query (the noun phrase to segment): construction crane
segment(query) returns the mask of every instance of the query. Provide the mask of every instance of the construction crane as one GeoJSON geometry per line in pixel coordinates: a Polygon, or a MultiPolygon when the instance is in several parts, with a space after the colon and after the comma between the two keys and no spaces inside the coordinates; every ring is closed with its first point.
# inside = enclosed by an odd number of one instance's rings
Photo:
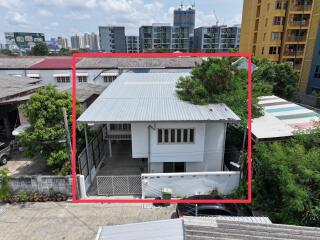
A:
{"type": "Polygon", "coordinates": [[[214,9],[213,14],[216,20],[216,26],[220,25],[219,24],[219,20],[215,12],[215,11],[214,9]]]}

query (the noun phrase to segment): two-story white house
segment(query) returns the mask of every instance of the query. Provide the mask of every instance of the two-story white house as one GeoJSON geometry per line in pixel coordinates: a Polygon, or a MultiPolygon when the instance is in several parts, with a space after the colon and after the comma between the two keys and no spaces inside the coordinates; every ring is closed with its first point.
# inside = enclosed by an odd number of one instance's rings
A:
{"type": "MultiPolygon", "coordinates": [[[[224,171],[224,156],[227,124],[239,124],[240,118],[223,103],[206,105],[197,105],[179,99],[176,92],[176,83],[180,77],[189,75],[189,73],[123,73],[113,82],[77,120],[78,124],[101,125],[105,126],[104,138],[109,141],[109,155],[113,157],[113,150],[115,139],[120,145],[122,141],[129,142],[130,149],[129,153],[129,160],[125,162],[128,166],[144,158],[147,166],[141,173],[146,175],[155,174],[159,177],[178,173],[186,178],[192,175],[200,176],[205,173],[210,174],[224,171]]],[[[120,157],[117,161],[122,161],[120,157]]],[[[122,169],[126,169],[125,164],[122,169]]]]}

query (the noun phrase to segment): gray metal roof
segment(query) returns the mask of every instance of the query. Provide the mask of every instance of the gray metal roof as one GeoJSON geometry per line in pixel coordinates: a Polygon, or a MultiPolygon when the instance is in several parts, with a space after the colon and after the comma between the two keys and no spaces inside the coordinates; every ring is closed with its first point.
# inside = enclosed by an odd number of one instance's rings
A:
{"type": "MultiPolygon", "coordinates": [[[[77,83],[76,89],[77,93],[77,98],[80,102],[84,102],[93,95],[100,95],[107,86],[100,85],[96,84],[88,83],[77,83]]],[[[72,87],[70,86],[59,86],[58,89],[62,91],[65,91],[69,93],[72,93],[72,87]]]]}
{"type": "Polygon", "coordinates": [[[253,240],[268,239],[272,240],[275,239],[279,240],[283,239],[298,240],[313,240],[320,239],[320,229],[312,227],[305,227],[279,224],[261,223],[242,221],[240,218],[238,221],[230,220],[221,220],[218,218],[207,218],[207,225],[204,220],[200,225],[196,221],[192,223],[184,221],[185,239],[188,240],[226,239],[241,239],[245,240],[249,239],[253,240]]]}
{"type": "Polygon", "coordinates": [[[193,240],[226,239],[238,239],[245,240],[249,239],[253,240],[272,239],[313,240],[320,239],[320,229],[313,227],[306,227],[290,225],[274,224],[266,217],[234,217],[219,216],[215,217],[185,217],[181,219],[172,219],[168,220],[147,222],[141,223],[112,226],[103,226],[97,236],[96,240],[105,240],[126,239],[130,240],[151,239],[176,239],[193,240]]]}
{"type": "Polygon", "coordinates": [[[167,220],[155,221],[140,223],[127,224],[123,225],[107,226],[103,226],[97,236],[96,240],[141,240],[145,239],[152,240],[184,240],[183,233],[183,224],[181,219],[174,219],[172,220],[167,220]]]}
{"type": "Polygon", "coordinates": [[[25,95],[30,93],[31,91],[43,86],[42,84],[39,84],[40,80],[25,77],[11,76],[0,76],[0,84],[1,88],[0,95],[0,102],[1,102],[10,98],[15,97],[22,97],[21,94],[25,93],[25,95]]]}
{"type": "Polygon", "coordinates": [[[178,99],[176,92],[176,83],[180,76],[188,76],[188,73],[123,73],[111,84],[79,118],[77,122],[90,123],[125,122],[134,122],[189,121],[206,121],[237,122],[241,119],[229,109],[225,104],[195,105],[189,102],[178,99]]]}
{"type": "Polygon", "coordinates": [[[28,68],[34,64],[39,62],[43,60],[45,58],[43,57],[0,57],[0,69],[23,69],[28,68]]]}
{"type": "Polygon", "coordinates": [[[123,57],[113,58],[105,57],[103,58],[84,58],[77,63],[77,68],[89,69],[92,68],[98,69],[111,68],[190,68],[194,67],[196,63],[201,63],[203,59],[196,57],[188,57],[166,58],[143,58],[123,57]]]}

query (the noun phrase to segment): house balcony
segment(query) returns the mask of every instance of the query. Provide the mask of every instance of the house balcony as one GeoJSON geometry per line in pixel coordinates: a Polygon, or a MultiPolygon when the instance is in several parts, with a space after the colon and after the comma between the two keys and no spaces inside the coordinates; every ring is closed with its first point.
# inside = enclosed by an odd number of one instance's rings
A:
{"type": "Polygon", "coordinates": [[[309,26],[310,21],[308,20],[289,20],[288,25],[289,28],[308,28],[309,26]]]}
{"type": "Polygon", "coordinates": [[[312,10],[312,1],[305,1],[305,4],[294,4],[290,6],[290,11],[299,12],[308,12],[312,10]]]}
{"type": "Polygon", "coordinates": [[[292,35],[288,35],[286,38],[286,42],[306,42],[307,38],[307,35],[300,36],[292,35]]]}
{"type": "Polygon", "coordinates": [[[283,57],[291,57],[289,58],[295,57],[295,58],[297,57],[302,58],[304,53],[304,51],[302,50],[285,50],[283,54],[283,57]]]}

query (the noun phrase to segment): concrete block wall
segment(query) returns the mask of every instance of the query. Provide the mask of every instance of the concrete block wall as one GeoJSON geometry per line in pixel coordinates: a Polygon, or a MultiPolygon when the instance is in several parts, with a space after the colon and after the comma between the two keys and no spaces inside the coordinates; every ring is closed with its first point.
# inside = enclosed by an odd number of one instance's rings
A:
{"type": "MultiPolygon", "coordinates": [[[[67,196],[71,196],[72,190],[71,192],[72,180],[71,176],[48,176],[37,175],[33,176],[28,176],[10,177],[9,181],[9,185],[11,192],[15,193],[22,192],[31,193],[37,191],[37,192],[49,194],[51,192],[58,192],[66,194],[67,196]]],[[[2,181],[0,178],[0,187],[2,183],[2,181]]]]}

